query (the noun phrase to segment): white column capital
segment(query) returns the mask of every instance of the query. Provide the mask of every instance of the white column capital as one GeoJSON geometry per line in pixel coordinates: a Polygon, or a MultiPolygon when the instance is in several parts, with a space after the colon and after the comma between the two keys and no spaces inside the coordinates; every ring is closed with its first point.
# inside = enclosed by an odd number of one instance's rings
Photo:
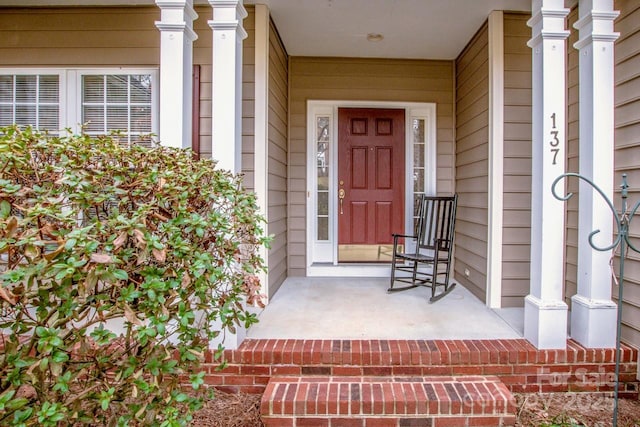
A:
{"type": "Polygon", "coordinates": [[[213,19],[208,21],[210,28],[214,30],[227,31],[235,31],[239,40],[243,40],[248,36],[242,25],[242,20],[249,15],[240,0],[208,0],[210,5],[213,9],[213,19]]]}
{"type": "Polygon", "coordinates": [[[156,27],[162,32],[176,32],[184,34],[187,38],[187,41],[193,41],[197,39],[197,35],[193,30],[193,21],[199,17],[193,8],[192,0],[156,0],[156,4],[161,10],[161,20],[155,22],[156,27]]]}
{"type": "Polygon", "coordinates": [[[564,3],[552,0],[543,0],[539,9],[532,9],[532,17],[528,20],[527,24],[532,30],[532,37],[527,44],[531,49],[538,45],[544,40],[566,40],[570,33],[566,28],[565,23],[566,18],[570,10],[564,7],[564,3]]]}
{"type": "Polygon", "coordinates": [[[579,5],[580,15],[580,19],[574,24],[574,28],[579,30],[579,40],[573,46],[579,50],[588,46],[595,42],[606,42],[613,43],[618,39],[620,34],[614,31],[614,21],[619,15],[619,11],[612,10],[613,5],[611,0],[606,0],[597,5],[602,8],[606,7],[605,3],[609,3],[609,10],[599,9],[601,10],[592,9],[595,5],[593,0],[582,0],[579,5]]]}
{"type": "Polygon", "coordinates": [[[208,0],[208,2],[212,8],[217,9],[217,11],[214,11],[214,20],[218,18],[222,18],[222,15],[226,16],[230,13],[235,13],[238,18],[241,19],[247,18],[248,14],[241,0],[208,0]]]}

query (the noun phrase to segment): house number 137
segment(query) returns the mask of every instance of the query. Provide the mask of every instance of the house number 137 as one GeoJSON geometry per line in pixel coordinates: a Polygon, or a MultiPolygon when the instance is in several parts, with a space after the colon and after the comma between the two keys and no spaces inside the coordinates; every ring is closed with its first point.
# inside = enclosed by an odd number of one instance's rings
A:
{"type": "Polygon", "coordinates": [[[559,132],[556,125],[556,112],[551,115],[552,126],[552,130],[550,131],[551,139],[549,143],[551,147],[550,150],[553,155],[553,159],[552,164],[555,165],[557,164],[557,159],[560,149],[559,147],[560,141],[558,137],[559,132]]]}

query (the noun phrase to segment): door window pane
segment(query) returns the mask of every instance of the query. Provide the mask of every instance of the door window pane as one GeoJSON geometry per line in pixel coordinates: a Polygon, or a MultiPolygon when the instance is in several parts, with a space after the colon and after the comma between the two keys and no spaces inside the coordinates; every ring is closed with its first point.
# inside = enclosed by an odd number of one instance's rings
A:
{"type": "Polygon", "coordinates": [[[329,206],[328,192],[324,191],[318,193],[318,207],[317,211],[319,216],[328,216],[329,210],[328,206],[329,206]]]}
{"type": "Polygon", "coordinates": [[[317,240],[320,241],[325,241],[329,240],[329,235],[328,218],[326,217],[319,217],[318,220],[317,240]]]}

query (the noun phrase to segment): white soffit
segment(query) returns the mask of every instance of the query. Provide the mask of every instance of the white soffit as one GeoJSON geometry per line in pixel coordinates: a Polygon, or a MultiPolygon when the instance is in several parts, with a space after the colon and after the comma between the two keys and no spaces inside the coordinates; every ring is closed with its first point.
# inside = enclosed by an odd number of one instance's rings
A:
{"type": "Polygon", "coordinates": [[[531,0],[246,0],[245,3],[266,3],[288,52],[291,56],[322,56],[439,59],[455,59],[493,10],[520,11],[531,12],[531,0]],[[367,34],[380,34],[384,37],[382,41],[367,42],[367,34]]]}
{"type": "MultiPolygon", "coordinates": [[[[382,58],[448,59],[454,60],[493,10],[518,11],[530,12],[532,0],[245,0],[245,4],[267,4],[289,55],[298,56],[373,57],[382,58]],[[384,39],[374,42],[367,41],[367,34],[381,34],[384,39]]],[[[87,6],[110,5],[155,5],[154,0],[0,0],[0,6],[87,6]]],[[[203,0],[195,0],[195,4],[209,4],[203,0]]]]}

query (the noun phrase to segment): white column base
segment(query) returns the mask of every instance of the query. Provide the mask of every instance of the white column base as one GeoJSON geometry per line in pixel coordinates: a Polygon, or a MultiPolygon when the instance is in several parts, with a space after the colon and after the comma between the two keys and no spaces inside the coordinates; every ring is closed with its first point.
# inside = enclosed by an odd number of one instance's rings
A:
{"type": "Polygon", "coordinates": [[[617,306],[612,300],[591,300],[579,295],[574,295],[572,299],[571,322],[571,338],[587,348],[613,348],[616,346],[617,306]]]}
{"type": "MultiPolygon", "coordinates": [[[[219,336],[209,342],[209,349],[216,350],[220,343],[227,350],[236,350],[242,343],[245,339],[247,334],[247,330],[244,326],[240,325],[235,325],[235,334],[228,331],[222,332],[219,336]]],[[[214,327],[219,329],[221,325],[217,324],[214,327]]]]}
{"type": "Polygon", "coordinates": [[[524,322],[524,337],[534,345],[537,349],[566,349],[567,341],[568,306],[564,301],[558,300],[553,301],[547,300],[543,301],[537,298],[532,295],[528,295],[525,299],[524,322]]]}

